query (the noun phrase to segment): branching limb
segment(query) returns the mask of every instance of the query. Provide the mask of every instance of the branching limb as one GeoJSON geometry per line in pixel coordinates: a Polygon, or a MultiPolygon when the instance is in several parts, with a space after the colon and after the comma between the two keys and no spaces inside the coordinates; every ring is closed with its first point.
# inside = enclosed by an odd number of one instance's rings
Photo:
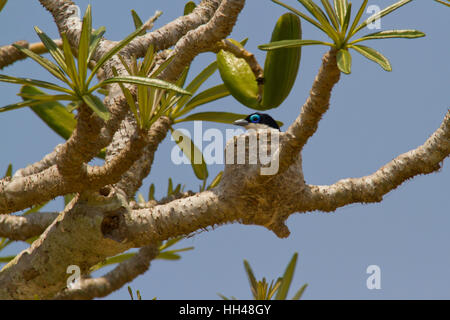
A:
{"type": "Polygon", "coordinates": [[[46,228],[55,220],[58,215],[58,212],[34,212],[24,216],[0,215],[0,237],[4,237],[13,240],[26,240],[32,237],[37,236],[43,233],[46,228]]]}
{"type": "Polygon", "coordinates": [[[311,194],[311,202],[307,205],[312,205],[309,209],[329,212],[346,205],[354,203],[366,203],[381,202],[384,195],[393,190],[406,181],[420,174],[427,174],[438,171],[441,167],[444,160],[450,153],[450,111],[448,111],[440,127],[428,138],[424,144],[415,149],[400,155],[372,174],[361,178],[350,178],[341,180],[330,186],[309,186],[311,194]]]}
{"type": "Polygon", "coordinates": [[[73,300],[88,300],[101,297],[104,297],[117,290],[127,283],[132,281],[140,275],[144,273],[149,269],[151,261],[157,256],[159,252],[157,247],[153,246],[147,246],[140,249],[138,253],[129,259],[121,263],[114,269],[103,276],[98,278],[82,278],[78,289],[66,289],[57,295],[56,295],[55,299],[73,300]]]}

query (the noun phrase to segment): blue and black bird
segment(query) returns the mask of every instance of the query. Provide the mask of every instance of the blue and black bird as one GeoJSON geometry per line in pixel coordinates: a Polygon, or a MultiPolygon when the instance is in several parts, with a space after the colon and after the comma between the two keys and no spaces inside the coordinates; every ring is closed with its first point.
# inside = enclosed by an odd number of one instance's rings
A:
{"type": "Polygon", "coordinates": [[[256,112],[249,115],[244,119],[241,119],[234,122],[235,125],[243,126],[247,129],[259,130],[264,129],[270,129],[270,128],[279,130],[281,131],[277,123],[270,115],[256,112]]]}

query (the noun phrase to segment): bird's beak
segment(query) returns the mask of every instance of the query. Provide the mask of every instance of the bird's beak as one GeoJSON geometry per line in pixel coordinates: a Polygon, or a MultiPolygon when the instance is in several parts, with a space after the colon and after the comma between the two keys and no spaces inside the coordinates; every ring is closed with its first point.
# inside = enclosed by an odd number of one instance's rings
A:
{"type": "Polygon", "coordinates": [[[246,120],[244,119],[240,119],[233,122],[234,125],[242,126],[245,126],[249,124],[250,123],[246,120]]]}

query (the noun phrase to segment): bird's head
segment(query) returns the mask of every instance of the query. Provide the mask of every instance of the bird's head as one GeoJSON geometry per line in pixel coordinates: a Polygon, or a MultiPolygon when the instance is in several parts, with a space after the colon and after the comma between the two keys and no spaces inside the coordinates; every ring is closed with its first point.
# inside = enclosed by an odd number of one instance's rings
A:
{"type": "Polygon", "coordinates": [[[244,119],[241,119],[234,122],[235,125],[243,126],[247,129],[261,130],[262,129],[271,129],[269,128],[280,130],[280,129],[277,123],[270,115],[256,112],[249,115],[244,119]]]}

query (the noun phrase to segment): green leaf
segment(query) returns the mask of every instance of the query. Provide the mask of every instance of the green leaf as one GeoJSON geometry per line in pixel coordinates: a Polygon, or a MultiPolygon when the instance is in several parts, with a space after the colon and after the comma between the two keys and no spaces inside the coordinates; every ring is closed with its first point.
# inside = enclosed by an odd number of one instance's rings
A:
{"type": "Polygon", "coordinates": [[[92,70],[92,72],[89,77],[85,85],[89,85],[90,81],[91,81],[98,70],[100,68],[104,65],[104,63],[116,54],[124,47],[136,37],[144,30],[144,25],[142,25],[142,26],[133,32],[124,39],[115,45],[114,47],[101,57],[92,70]]]}
{"type": "Polygon", "coordinates": [[[159,88],[160,89],[171,90],[181,94],[187,95],[191,95],[191,93],[169,82],[158,79],[144,77],[136,76],[118,76],[120,77],[115,77],[107,79],[98,84],[90,89],[89,92],[95,91],[98,88],[103,86],[107,84],[116,83],[125,83],[141,85],[159,88]]]}
{"type": "Polygon", "coordinates": [[[335,10],[339,19],[340,25],[343,26],[346,13],[347,7],[348,4],[346,0],[334,0],[334,4],[335,10]]]}
{"type": "Polygon", "coordinates": [[[84,87],[86,78],[88,65],[89,47],[91,42],[90,37],[91,39],[92,24],[91,7],[92,6],[88,5],[85,13],[83,19],[81,33],[79,42],[78,53],[78,68],[79,82],[82,87],[82,91],[84,91],[84,87]]]}
{"type": "Polygon", "coordinates": [[[152,183],[149,188],[148,196],[148,200],[151,201],[151,200],[155,200],[155,185],[152,183]]]}
{"type": "Polygon", "coordinates": [[[308,285],[309,284],[304,284],[296,293],[293,297],[292,300],[299,300],[302,296],[304,292],[308,285]]]}
{"type": "Polygon", "coordinates": [[[101,262],[94,266],[90,268],[89,272],[93,272],[104,267],[109,265],[116,264],[123,262],[131,258],[136,255],[136,252],[132,252],[130,253],[126,253],[107,258],[102,262],[101,262]]]}
{"type": "Polygon", "coordinates": [[[225,97],[230,95],[230,93],[225,85],[221,84],[222,85],[215,86],[205,90],[198,94],[188,101],[184,108],[180,112],[175,114],[175,117],[178,117],[187,113],[197,107],[205,104],[225,97]]]}
{"type": "Polygon", "coordinates": [[[290,287],[295,270],[296,265],[298,256],[298,253],[294,253],[294,254],[285,271],[282,278],[281,284],[279,288],[275,297],[276,300],[286,300],[287,295],[290,287]]]}
{"type": "Polygon", "coordinates": [[[157,255],[155,259],[172,260],[177,260],[181,259],[181,256],[175,253],[169,251],[167,252],[161,252],[157,255]]]}
{"type": "Polygon", "coordinates": [[[184,154],[191,163],[194,173],[199,180],[204,180],[208,177],[208,173],[205,161],[202,152],[197,148],[189,137],[185,136],[182,132],[178,130],[172,131],[172,136],[175,141],[184,154]]]}
{"type": "Polygon", "coordinates": [[[336,30],[338,30],[339,26],[339,22],[336,13],[328,0],[321,0],[322,3],[327,13],[329,18],[336,30]]]}
{"type": "Polygon", "coordinates": [[[24,101],[8,105],[0,108],[0,113],[14,110],[28,106],[31,106],[42,103],[41,101],[35,100],[27,100],[25,101],[24,101]]]}
{"type": "MultiPolygon", "coordinates": [[[[141,119],[140,119],[134,99],[129,89],[125,87],[122,83],[118,83],[127,101],[127,103],[129,107],[133,113],[136,121],[139,128],[142,128],[141,119]]],[[[117,70],[113,67],[112,71],[115,77],[116,76],[117,78],[117,70]]]]}
{"type": "Polygon", "coordinates": [[[0,11],[3,9],[7,2],[7,0],[0,0],[0,11]]]}
{"type": "Polygon", "coordinates": [[[13,168],[11,163],[10,163],[7,168],[7,169],[3,178],[10,177],[12,176],[12,170],[13,168]]]}
{"type": "Polygon", "coordinates": [[[344,18],[344,22],[342,28],[343,33],[345,34],[347,31],[349,24],[351,16],[351,13],[352,3],[349,3],[347,8],[345,17],[344,18]]]}
{"type": "Polygon", "coordinates": [[[0,257],[0,263],[7,263],[11,261],[11,260],[15,258],[15,256],[13,255],[9,256],[0,257]]]}
{"type": "Polygon", "coordinates": [[[171,178],[170,177],[168,181],[168,185],[167,196],[168,196],[172,195],[173,191],[173,182],[171,178]]]}
{"type": "Polygon", "coordinates": [[[220,182],[223,175],[223,171],[220,171],[218,174],[213,180],[208,188],[208,190],[213,188],[217,186],[220,182]]]}
{"type": "Polygon", "coordinates": [[[55,42],[49,37],[41,30],[37,27],[34,27],[35,30],[37,34],[46,48],[47,48],[49,52],[61,68],[65,73],[68,73],[68,71],[63,52],[59,49],[55,42]]]}
{"type": "Polygon", "coordinates": [[[366,35],[356,40],[351,42],[350,44],[354,44],[362,41],[369,40],[378,39],[399,38],[411,39],[423,37],[426,35],[422,32],[417,30],[385,30],[387,31],[382,31],[369,34],[366,35]]]}
{"type": "Polygon", "coordinates": [[[93,95],[90,94],[82,96],[83,101],[102,119],[105,121],[109,120],[110,116],[110,114],[108,110],[100,99],[93,95]]]}
{"type": "Polygon", "coordinates": [[[104,26],[101,26],[100,28],[94,31],[93,30],[90,38],[89,51],[89,52],[87,60],[88,64],[92,58],[106,30],[104,26]]]}
{"type": "Polygon", "coordinates": [[[392,68],[390,63],[388,59],[379,52],[372,48],[366,46],[360,45],[349,45],[349,48],[351,48],[355,50],[367,58],[379,64],[384,70],[388,71],[392,71],[392,68]]]}
{"type": "Polygon", "coordinates": [[[261,45],[258,46],[259,49],[266,51],[274,50],[284,48],[291,48],[310,45],[322,45],[333,46],[333,44],[321,41],[313,40],[305,40],[296,39],[292,40],[283,40],[261,45]]]}
{"type": "Polygon", "coordinates": [[[340,49],[337,54],[337,63],[338,67],[343,73],[350,74],[351,72],[352,58],[350,54],[347,49],[340,49]]]}
{"type": "MultiPolygon", "coordinates": [[[[138,15],[135,10],[131,10],[131,13],[134,25],[136,30],[142,27],[143,23],[139,16],[138,15]]],[[[147,31],[143,30],[137,35],[141,36],[146,34],[146,32],[147,31]]]]}
{"type": "Polygon", "coordinates": [[[360,30],[376,20],[381,18],[394,11],[404,5],[412,1],[413,0],[402,0],[384,9],[379,12],[374,14],[367,19],[357,27],[355,29],[352,34],[353,35],[357,33],[360,30]]]}
{"type": "Polygon", "coordinates": [[[326,15],[325,14],[312,0],[298,0],[319,22],[322,27],[322,30],[331,38],[336,42],[337,42],[339,37],[336,30],[331,26],[326,15]]]}
{"type": "Polygon", "coordinates": [[[188,2],[187,2],[184,8],[184,15],[187,15],[193,12],[193,11],[196,7],[196,6],[195,2],[191,1],[190,1],[188,2]]]}
{"type": "Polygon", "coordinates": [[[21,97],[25,100],[37,100],[43,102],[65,101],[73,101],[75,98],[71,95],[62,95],[64,94],[58,95],[51,95],[43,93],[41,94],[32,94],[30,95],[26,93],[18,93],[20,94],[16,94],[21,97]]]}
{"type": "Polygon", "coordinates": [[[362,16],[362,15],[365,11],[366,5],[367,7],[368,0],[364,0],[356,15],[354,20],[348,33],[348,40],[354,33],[354,31],[360,20],[362,16]]]}
{"type": "Polygon", "coordinates": [[[258,289],[258,282],[257,282],[252,269],[250,265],[247,260],[245,260],[243,261],[245,270],[248,278],[249,283],[255,298],[256,298],[256,295],[255,295],[258,289]]]}
{"type": "Polygon", "coordinates": [[[30,85],[44,88],[56,91],[64,92],[72,95],[75,93],[74,92],[68,89],[49,82],[34,79],[24,78],[20,78],[3,75],[0,74],[0,81],[3,82],[13,83],[26,85],[30,85]]]}
{"type": "Polygon", "coordinates": [[[232,124],[235,120],[243,119],[247,117],[247,115],[243,114],[238,114],[226,112],[200,112],[202,113],[197,113],[187,116],[186,118],[180,119],[175,120],[175,123],[183,122],[188,121],[208,121],[228,124],[232,124]]]}
{"type": "Polygon", "coordinates": [[[294,13],[315,26],[316,27],[326,33],[327,33],[326,29],[319,23],[314,20],[308,16],[290,6],[278,0],[270,0],[273,2],[280,5],[294,13]]]}
{"type": "Polygon", "coordinates": [[[14,47],[38,63],[58,79],[68,84],[70,84],[69,80],[65,77],[64,73],[58,66],[47,59],[35,53],[28,49],[15,44],[13,44],[14,47]]]}
{"type": "Polygon", "coordinates": [[[64,194],[63,200],[64,198],[64,207],[66,207],[73,199],[76,195],[75,193],[70,193],[65,195],[64,194]]]}
{"type": "MultiPolygon", "coordinates": [[[[212,76],[216,70],[217,70],[218,66],[216,61],[212,63],[203,70],[190,82],[186,88],[187,91],[191,92],[191,94],[195,94],[196,92],[203,83],[212,76]]],[[[183,97],[179,100],[178,105],[182,106],[186,104],[190,98],[191,97],[183,97]]]]}
{"type": "Polygon", "coordinates": [[[61,34],[63,46],[64,59],[66,63],[67,67],[67,73],[75,85],[75,89],[81,90],[82,88],[80,84],[78,76],[74,58],[71,49],[68,39],[65,33],[61,34]]]}

